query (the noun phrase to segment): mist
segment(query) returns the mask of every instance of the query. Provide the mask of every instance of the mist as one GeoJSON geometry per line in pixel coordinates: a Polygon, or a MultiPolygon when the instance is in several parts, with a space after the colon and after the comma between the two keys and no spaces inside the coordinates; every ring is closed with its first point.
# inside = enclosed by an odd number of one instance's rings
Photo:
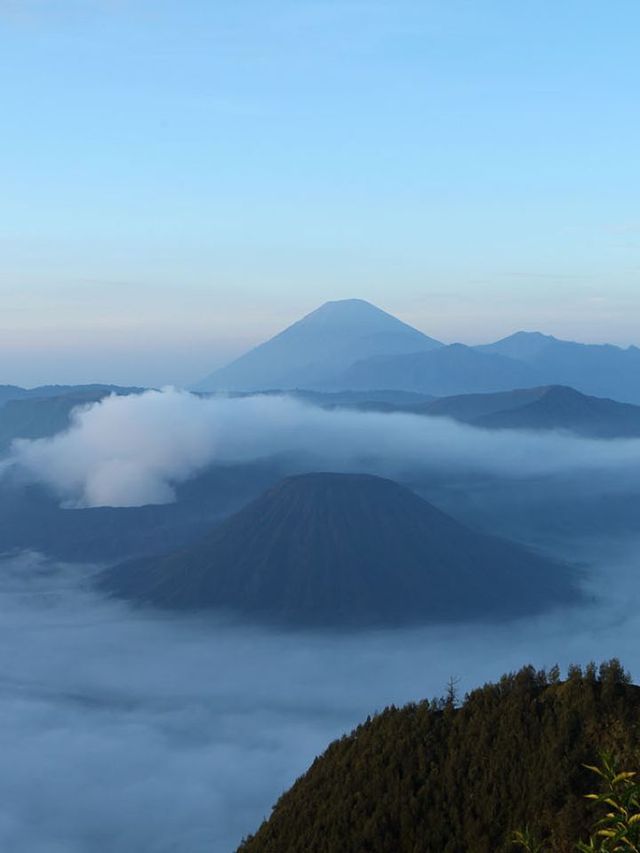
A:
{"type": "Polygon", "coordinates": [[[640,673],[640,604],[637,586],[640,540],[614,545],[602,541],[590,582],[594,605],[500,626],[454,625],[436,628],[352,634],[279,633],[213,618],[176,618],[97,597],[86,582],[93,568],[53,564],[41,555],[23,554],[0,559],[0,653],[2,664],[0,803],[0,843],[3,849],[47,853],[125,853],[143,849],[154,853],[230,851],[269,814],[272,803],[331,741],[383,706],[442,694],[449,676],[459,677],[462,692],[530,662],[538,667],[619,656],[634,675],[640,673]]]}
{"type": "Polygon", "coordinates": [[[640,469],[640,439],[597,440],[580,438],[564,433],[529,433],[517,431],[485,431],[445,419],[406,414],[366,413],[343,409],[327,411],[285,396],[221,397],[206,398],[169,388],[128,397],[113,396],[74,411],[71,429],[47,439],[15,441],[3,470],[16,466],[24,476],[51,486],[68,507],[131,506],[174,501],[176,485],[193,477],[213,463],[245,462],[277,455],[304,456],[310,469],[359,470],[393,475],[405,469],[431,468],[492,474],[509,477],[536,476],[567,472],[597,473],[618,487],[637,480],[640,469]]]}
{"type": "MultiPolygon", "coordinates": [[[[152,853],[230,851],[268,815],[274,802],[330,743],[378,709],[444,693],[450,675],[460,679],[461,693],[529,663],[539,667],[619,657],[636,677],[640,672],[637,638],[640,627],[640,538],[605,538],[583,528],[581,535],[557,543],[557,554],[586,565],[584,603],[539,617],[498,624],[450,624],[420,629],[348,633],[278,632],[213,614],[171,615],[104,598],[89,583],[97,566],[58,564],[42,555],[27,552],[0,557],[0,652],[1,690],[0,847],[30,853],[124,853],[143,849],[152,853]]],[[[303,469],[363,470],[395,476],[419,470],[519,479],[558,474],[624,490],[640,474],[640,440],[583,440],[564,433],[487,432],[444,419],[315,408],[286,396],[202,397],[171,389],[128,397],[112,397],[75,411],[70,429],[49,439],[15,442],[4,466],[54,489],[64,506],[128,506],[173,501],[178,486],[216,463],[236,463],[280,456],[297,456],[303,469]]]]}

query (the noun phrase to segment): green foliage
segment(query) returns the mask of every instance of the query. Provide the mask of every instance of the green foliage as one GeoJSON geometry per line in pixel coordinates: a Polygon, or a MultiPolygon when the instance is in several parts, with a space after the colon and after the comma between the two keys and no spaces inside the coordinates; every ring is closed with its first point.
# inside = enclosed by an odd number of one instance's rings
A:
{"type": "Polygon", "coordinates": [[[528,853],[547,853],[544,845],[528,827],[523,830],[519,830],[514,833],[513,840],[514,845],[523,849],[528,853]]]}
{"type": "MultiPolygon", "coordinates": [[[[577,840],[586,837],[601,815],[602,800],[590,797],[593,773],[584,766],[596,764],[604,752],[615,753],[623,766],[632,766],[640,749],[640,688],[635,688],[619,662],[614,660],[602,666],[572,667],[568,678],[563,682],[556,667],[548,673],[527,667],[470,693],[458,707],[450,689],[442,699],[388,708],[333,744],[277,803],[269,820],[240,846],[242,853],[490,853],[513,851],[514,832],[520,827],[535,827],[539,837],[524,829],[520,833],[520,846],[534,852],[575,853],[577,840]]],[[[589,850],[635,850],[630,846],[581,848],[589,850]]],[[[612,829],[603,823],[597,831],[612,829]]],[[[598,836],[598,844],[611,837],[598,836]]]]}
{"type": "Polygon", "coordinates": [[[636,773],[627,771],[618,772],[612,756],[604,756],[600,767],[592,766],[588,768],[601,777],[604,789],[598,794],[590,794],[586,796],[604,807],[605,814],[595,825],[591,838],[588,843],[579,843],[577,849],[583,853],[594,851],[601,853],[640,853],[640,783],[636,779],[636,773]]]}
{"type": "MultiPolygon", "coordinates": [[[[578,841],[575,849],[581,853],[640,853],[640,782],[636,781],[636,773],[626,771],[618,772],[615,761],[611,755],[606,754],[602,756],[600,766],[587,765],[586,768],[601,777],[602,789],[599,793],[590,793],[584,796],[603,807],[605,814],[597,820],[591,830],[591,836],[587,842],[578,841]]],[[[528,828],[515,832],[512,843],[528,853],[550,853],[550,848],[540,842],[528,828]]]]}

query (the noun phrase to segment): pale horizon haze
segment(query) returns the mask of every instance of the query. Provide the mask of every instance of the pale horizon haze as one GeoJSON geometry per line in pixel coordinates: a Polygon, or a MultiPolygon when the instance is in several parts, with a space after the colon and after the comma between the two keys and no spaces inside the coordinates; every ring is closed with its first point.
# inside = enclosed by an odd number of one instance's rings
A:
{"type": "Polygon", "coordinates": [[[108,382],[147,385],[190,384],[330,299],[364,298],[444,342],[483,343],[525,328],[579,341],[640,345],[640,183],[637,37],[640,7],[635,1],[514,4],[501,0],[429,2],[346,0],[206,2],[202,0],[0,0],[1,183],[0,204],[0,384],[108,382]]]}

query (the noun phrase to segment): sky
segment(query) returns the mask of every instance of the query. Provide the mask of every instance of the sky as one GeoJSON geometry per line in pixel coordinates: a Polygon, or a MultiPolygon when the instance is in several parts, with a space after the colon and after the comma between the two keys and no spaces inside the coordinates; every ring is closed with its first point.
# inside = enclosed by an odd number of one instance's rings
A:
{"type": "Polygon", "coordinates": [[[640,183],[637,37],[640,7],[636,0],[515,3],[497,0],[0,0],[0,383],[113,381],[123,384],[189,384],[329,299],[364,297],[440,340],[480,343],[526,328],[584,341],[640,344],[640,183]]]}

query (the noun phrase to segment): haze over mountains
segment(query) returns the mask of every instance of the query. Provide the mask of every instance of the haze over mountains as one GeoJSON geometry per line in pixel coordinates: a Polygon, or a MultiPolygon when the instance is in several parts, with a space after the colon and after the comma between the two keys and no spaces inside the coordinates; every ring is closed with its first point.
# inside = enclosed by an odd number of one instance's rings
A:
{"type": "MultiPolygon", "coordinates": [[[[615,655],[637,637],[640,407],[541,380],[549,338],[517,334],[503,351],[437,343],[358,300],[322,308],[280,339],[278,359],[270,360],[270,343],[242,363],[241,377],[219,393],[92,386],[0,390],[0,552],[4,552],[0,602],[5,601],[4,690],[17,696],[15,720],[7,725],[6,811],[16,813],[14,768],[31,748],[51,767],[69,754],[68,810],[60,818],[59,777],[28,787],[24,831],[44,841],[22,849],[43,849],[59,831],[61,849],[90,849],[107,825],[120,833],[128,808],[142,815],[117,851],[156,849],[230,850],[268,814],[269,807],[325,746],[376,709],[439,690],[453,673],[469,688],[531,659],[537,665],[615,655]],[[93,780],[84,774],[88,742],[104,746],[93,780]],[[53,805],[50,817],[34,827],[43,787],[53,805]],[[102,796],[105,778],[122,792],[120,800],[102,796]],[[121,728],[113,739],[103,737],[116,720],[121,728]],[[182,815],[179,831],[169,828],[177,812],[182,815]],[[189,767],[189,786],[175,785],[189,767]],[[79,802],[87,825],[78,832],[79,802]],[[208,836],[191,844],[190,829],[208,836]],[[85,817],[98,800],[98,818],[85,817]],[[242,749],[228,751],[235,735],[242,749]]],[[[556,706],[568,710],[568,733],[577,718],[556,686],[544,694],[551,710],[543,727],[528,687],[522,707],[507,696],[482,725],[472,702],[470,718],[419,705],[420,725],[412,729],[415,705],[362,730],[329,750],[339,761],[320,760],[245,849],[290,849],[282,838],[297,836],[300,850],[318,849],[314,837],[328,838],[323,821],[331,808],[336,849],[383,845],[393,833],[389,849],[417,849],[440,813],[447,816],[432,849],[439,853],[455,814],[459,775],[474,761],[473,802],[481,803],[486,746],[500,720],[512,786],[500,788],[504,767],[495,763],[481,853],[499,849],[491,835],[508,838],[511,800],[520,796],[523,754],[531,755],[524,779],[541,811],[517,813],[535,819],[558,800],[555,789],[538,798],[539,780],[565,778],[538,761],[540,730],[553,758],[575,742],[557,730],[556,706]],[[422,799],[401,796],[407,808],[398,825],[396,757],[418,782],[422,799]],[[437,731],[439,748],[421,753],[425,732],[437,731]],[[518,731],[521,707],[534,714],[518,731]],[[453,815],[433,805],[436,791],[453,815]]],[[[470,807],[452,845],[463,850],[480,823],[470,807]]],[[[564,790],[567,813],[576,815],[573,785],[564,790]]],[[[612,359],[609,348],[588,348],[589,359],[612,359]]],[[[619,350],[612,358],[631,364],[634,351],[619,350]]],[[[613,376],[607,365],[591,378],[613,376]]],[[[574,753],[577,766],[592,755],[574,753]]],[[[588,714],[583,732],[595,732],[588,714]]]]}
{"type": "Polygon", "coordinates": [[[71,421],[71,414],[76,408],[98,402],[111,394],[124,395],[142,392],[142,388],[115,386],[92,385],[88,386],[48,386],[26,389],[10,386],[0,386],[0,452],[7,450],[15,438],[36,439],[51,436],[68,428],[71,421]]]}
{"type": "Polygon", "coordinates": [[[428,350],[440,347],[440,343],[363,300],[349,299],[324,304],[274,337],[208,377],[197,386],[197,390],[255,390],[303,388],[320,388],[340,384],[341,373],[355,362],[372,356],[401,354],[428,350]]]}
{"type": "Polygon", "coordinates": [[[625,402],[640,403],[640,351],[638,347],[621,348],[609,345],[589,345],[564,341],[536,332],[519,332],[494,344],[472,347],[461,344],[444,345],[362,300],[345,300],[327,303],[271,339],[205,379],[196,388],[205,391],[239,391],[308,389],[330,391],[391,389],[439,396],[476,393],[489,393],[545,385],[569,385],[586,394],[608,397],[625,402]]]}
{"type": "Polygon", "coordinates": [[[361,390],[385,387],[442,396],[508,390],[536,384],[537,374],[526,364],[504,356],[481,352],[462,344],[451,344],[426,353],[412,353],[394,357],[380,356],[356,362],[342,374],[338,381],[343,387],[361,390]]]}
{"type": "MultiPolygon", "coordinates": [[[[513,543],[492,538],[495,532],[531,545],[543,531],[626,530],[635,524],[638,491],[616,474],[632,449],[613,444],[598,476],[603,489],[587,490],[576,473],[593,451],[561,436],[570,458],[525,472],[520,456],[531,451],[533,436],[514,438],[516,431],[564,432],[599,440],[640,437],[640,406],[591,396],[570,387],[536,382],[541,373],[553,370],[553,352],[560,352],[558,371],[574,369],[582,356],[593,368],[583,376],[605,384],[614,364],[616,381],[631,371],[637,350],[567,344],[537,333],[521,333],[485,348],[441,344],[360,299],[326,304],[205,382],[224,393],[149,392],[113,386],[46,387],[28,390],[6,385],[0,391],[0,451],[5,451],[0,488],[0,549],[32,548],[66,559],[119,563],[104,576],[102,587],[129,599],[177,609],[226,608],[249,618],[289,625],[356,626],[515,616],[571,600],[576,595],[571,573],[513,543]],[[414,488],[422,497],[396,483],[367,475],[385,473],[414,488]],[[510,439],[488,438],[487,430],[510,430],[510,439]],[[444,417],[475,429],[442,423],[444,417]],[[28,441],[10,448],[16,436],[28,441]],[[457,387],[466,393],[444,395],[457,387]]],[[[552,438],[538,439],[546,461],[556,452],[552,438]]]]}
{"type": "Polygon", "coordinates": [[[569,385],[586,393],[631,402],[640,402],[640,348],[632,346],[625,349],[607,344],[597,345],[559,340],[552,336],[538,333],[519,332],[495,343],[479,347],[479,350],[519,360],[530,366],[540,376],[544,378],[544,384],[556,384],[569,385]]]}
{"type": "Polygon", "coordinates": [[[368,475],[313,473],[286,479],[214,529],[201,542],[166,557],[128,562],[105,571],[99,580],[100,588],[137,602],[177,610],[224,608],[251,618],[300,627],[403,625],[470,619],[488,620],[510,618],[581,600],[573,570],[510,542],[473,532],[397,483],[368,475]]]}
{"type": "MultiPolygon", "coordinates": [[[[564,429],[589,437],[632,437],[638,434],[639,411],[630,404],[640,403],[640,349],[566,342],[535,332],[520,332],[493,344],[472,347],[461,344],[444,345],[361,299],[329,302],[199,384],[200,393],[218,392],[236,394],[285,391],[322,408],[345,407],[383,411],[401,410],[418,414],[443,415],[483,428],[564,429]]],[[[68,428],[73,408],[101,400],[109,394],[139,393],[142,389],[106,385],[46,386],[30,389],[0,385],[0,453],[7,450],[15,438],[35,439],[50,436],[68,428]]]]}
{"type": "Polygon", "coordinates": [[[585,395],[569,387],[556,385],[486,394],[475,394],[446,397],[409,407],[404,410],[431,416],[442,416],[485,429],[503,429],[540,431],[561,430],[592,438],[625,438],[640,437],[640,406],[585,395]]]}

